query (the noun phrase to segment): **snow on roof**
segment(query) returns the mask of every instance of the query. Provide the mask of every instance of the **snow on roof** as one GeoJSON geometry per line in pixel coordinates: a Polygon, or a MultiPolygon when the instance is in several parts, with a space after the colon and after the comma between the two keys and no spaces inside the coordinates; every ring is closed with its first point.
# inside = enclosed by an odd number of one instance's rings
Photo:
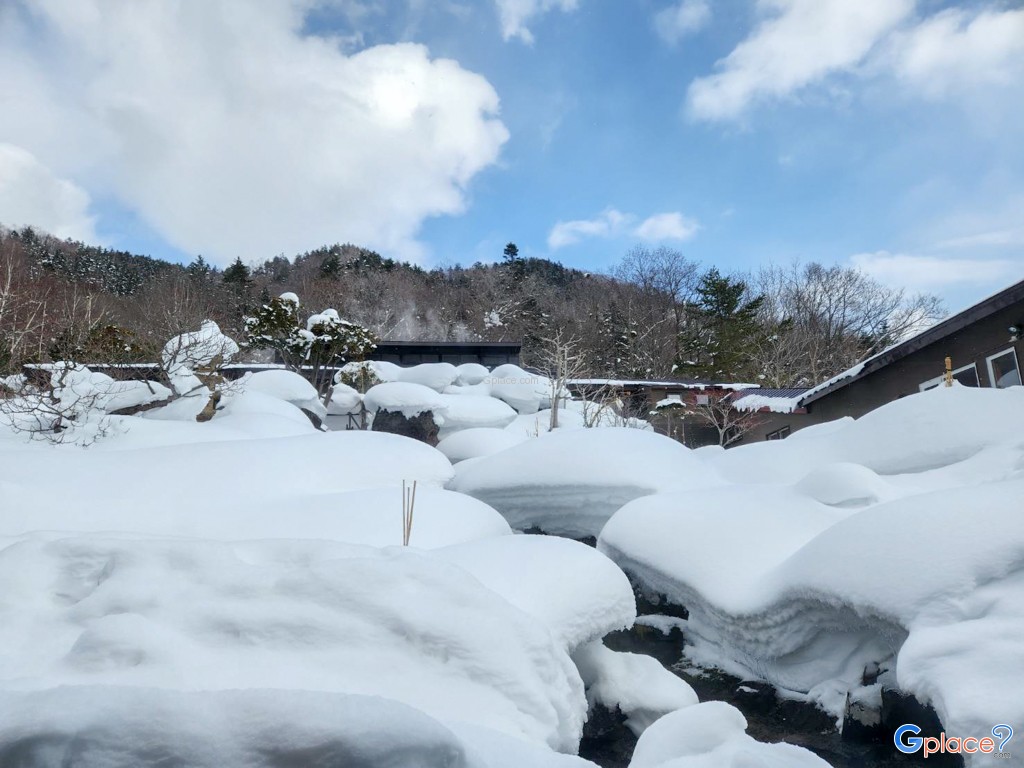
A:
{"type": "Polygon", "coordinates": [[[757,411],[766,410],[776,413],[792,413],[799,409],[801,400],[808,390],[804,388],[794,388],[772,389],[764,388],[740,392],[733,402],[733,407],[738,410],[745,411],[757,411]]]}
{"type": "Polygon", "coordinates": [[[759,388],[760,384],[750,383],[719,382],[675,381],[602,379],[597,378],[567,379],[568,386],[604,386],[620,388],[625,387],[672,388],[702,390],[710,388],[717,389],[742,390],[759,388]]]}

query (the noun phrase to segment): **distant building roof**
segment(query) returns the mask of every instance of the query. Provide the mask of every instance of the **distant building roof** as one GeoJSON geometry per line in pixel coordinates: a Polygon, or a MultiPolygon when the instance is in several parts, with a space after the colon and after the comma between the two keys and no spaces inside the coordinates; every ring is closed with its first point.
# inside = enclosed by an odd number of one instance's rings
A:
{"type": "Polygon", "coordinates": [[[580,378],[578,379],[569,379],[566,383],[570,386],[605,386],[615,388],[648,388],[692,390],[716,389],[743,390],[758,388],[758,384],[744,383],[706,382],[694,380],[651,380],[629,379],[580,378]]]}
{"type": "Polygon", "coordinates": [[[805,406],[815,401],[911,354],[1007,307],[1024,300],[1024,280],[1002,290],[974,305],[901,342],[890,347],[811,389],[801,398],[800,405],[805,406]]]}

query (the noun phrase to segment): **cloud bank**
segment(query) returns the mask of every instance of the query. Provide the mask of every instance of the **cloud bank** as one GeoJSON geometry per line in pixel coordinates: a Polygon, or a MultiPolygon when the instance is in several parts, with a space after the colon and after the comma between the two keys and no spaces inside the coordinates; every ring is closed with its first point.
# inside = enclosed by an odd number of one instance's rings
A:
{"type": "MultiPolygon", "coordinates": [[[[304,250],[327,242],[352,241],[412,260],[424,256],[416,234],[426,217],[459,214],[466,208],[465,190],[475,175],[495,162],[509,134],[498,117],[499,99],[489,82],[451,60],[432,58],[425,47],[412,44],[382,45],[346,55],[337,42],[304,32],[305,15],[313,5],[305,0],[206,0],[195,3],[167,3],[160,0],[12,0],[0,9],[0,141],[37,159],[39,165],[91,192],[119,200],[174,246],[225,263],[238,255],[248,259],[304,250]]],[[[0,207],[0,222],[10,214],[0,207]]]]}

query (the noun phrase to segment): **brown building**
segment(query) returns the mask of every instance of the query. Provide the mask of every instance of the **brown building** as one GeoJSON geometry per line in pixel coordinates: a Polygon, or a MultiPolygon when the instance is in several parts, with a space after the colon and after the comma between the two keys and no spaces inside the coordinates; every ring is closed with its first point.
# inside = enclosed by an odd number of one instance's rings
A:
{"type": "Polygon", "coordinates": [[[954,378],[964,386],[999,387],[1020,386],[1022,381],[1021,366],[1024,361],[1024,285],[1022,281],[890,348],[809,391],[793,403],[798,410],[791,413],[766,412],[762,421],[745,435],[741,442],[748,443],[781,436],[804,427],[848,416],[858,417],[886,403],[943,384],[946,357],[951,358],[954,378]]]}

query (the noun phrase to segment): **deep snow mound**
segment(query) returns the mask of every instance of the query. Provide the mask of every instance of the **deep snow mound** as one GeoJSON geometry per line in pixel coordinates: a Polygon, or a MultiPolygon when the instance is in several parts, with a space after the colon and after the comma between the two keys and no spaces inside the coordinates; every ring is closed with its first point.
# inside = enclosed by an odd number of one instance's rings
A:
{"type": "Polygon", "coordinates": [[[638,497],[678,487],[699,487],[716,484],[715,475],[684,446],[664,436],[627,428],[555,431],[461,467],[448,487],[483,500],[500,511],[515,529],[528,529],[535,526],[548,533],[577,537],[597,535],[612,513],[624,504],[638,497]]]}

